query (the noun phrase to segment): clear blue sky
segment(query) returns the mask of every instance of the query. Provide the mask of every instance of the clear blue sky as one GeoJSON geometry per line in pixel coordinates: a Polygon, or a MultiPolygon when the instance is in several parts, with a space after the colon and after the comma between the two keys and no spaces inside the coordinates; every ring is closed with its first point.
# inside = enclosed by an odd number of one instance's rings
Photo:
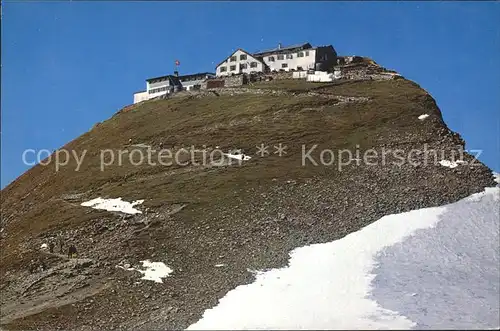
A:
{"type": "Polygon", "coordinates": [[[25,149],[56,149],[90,129],[97,122],[106,119],[122,107],[131,103],[133,92],[144,89],[146,78],[171,73],[175,59],[180,59],[180,73],[210,71],[233,50],[240,47],[252,51],[275,46],[279,42],[286,44],[308,41],[313,44],[332,44],[340,55],[360,55],[372,57],[379,64],[398,71],[406,77],[417,82],[435,98],[449,127],[462,134],[467,143],[466,149],[484,149],[480,159],[496,171],[500,171],[500,2],[279,2],[84,2],[4,2],[2,26],[2,146],[1,178],[3,187],[29,168],[23,164],[21,156],[25,149]]]}

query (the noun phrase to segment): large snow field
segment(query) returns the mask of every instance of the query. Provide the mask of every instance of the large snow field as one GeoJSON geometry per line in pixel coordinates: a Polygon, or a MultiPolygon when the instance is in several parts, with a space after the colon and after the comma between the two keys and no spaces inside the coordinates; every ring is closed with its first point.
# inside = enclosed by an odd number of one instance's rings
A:
{"type": "Polygon", "coordinates": [[[214,308],[207,310],[199,321],[191,325],[188,329],[347,329],[498,328],[500,321],[499,299],[500,295],[499,224],[500,187],[488,189],[452,204],[387,216],[337,241],[298,248],[290,253],[289,266],[258,273],[253,284],[239,286],[226,294],[214,308]]]}

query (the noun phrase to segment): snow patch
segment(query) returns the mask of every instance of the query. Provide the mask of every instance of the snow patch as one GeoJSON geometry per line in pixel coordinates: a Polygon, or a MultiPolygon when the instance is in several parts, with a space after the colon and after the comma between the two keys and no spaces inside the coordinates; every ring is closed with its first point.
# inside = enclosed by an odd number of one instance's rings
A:
{"type": "Polygon", "coordinates": [[[454,168],[458,166],[460,164],[465,164],[466,162],[462,160],[451,161],[447,160],[441,160],[439,163],[443,166],[450,168],[454,168]]]}
{"type": "Polygon", "coordinates": [[[141,261],[145,270],[136,270],[142,273],[143,275],[142,279],[156,281],[154,282],[163,283],[162,278],[168,277],[168,275],[174,271],[162,262],[152,262],[149,260],[141,261]]]}
{"type": "Polygon", "coordinates": [[[493,172],[493,176],[496,178],[494,179],[496,183],[498,183],[500,186],[500,173],[493,172]]]}
{"type": "Polygon", "coordinates": [[[244,161],[251,159],[251,157],[247,155],[242,154],[238,154],[224,153],[224,155],[228,156],[230,158],[241,160],[246,160],[244,161]]]}
{"type": "Polygon", "coordinates": [[[430,116],[427,114],[423,114],[419,116],[418,117],[419,120],[423,120],[427,118],[428,117],[430,116]]]}
{"type": "Polygon", "coordinates": [[[45,243],[43,243],[40,248],[43,250],[48,249],[48,245],[45,243]]]}
{"type": "Polygon", "coordinates": [[[215,267],[222,267],[226,266],[226,264],[216,264],[215,267]]]}
{"type": "Polygon", "coordinates": [[[145,261],[140,261],[144,270],[136,269],[131,267],[127,268],[118,264],[116,267],[129,271],[137,271],[143,274],[143,276],[141,279],[147,280],[151,280],[159,283],[163,283],[162,278],[168,277],[168,275],[174,271],[162,262],[152,262],[149,260],[143,260],[145,261]]]}
{"type": "Polygon", "coordinates": [[[145,200],[137,200],[131,203],[126,201],[122,201],[122,198],[110,199],[104,199],[100,197],[86,202],[81,203],[82,206],[90,207],[94,209],[100,209],[110,211],[115,211],[124,213],[128,214],[132,214],[143,213],[139,210],[132,207],[143,203],[145,200]]]}

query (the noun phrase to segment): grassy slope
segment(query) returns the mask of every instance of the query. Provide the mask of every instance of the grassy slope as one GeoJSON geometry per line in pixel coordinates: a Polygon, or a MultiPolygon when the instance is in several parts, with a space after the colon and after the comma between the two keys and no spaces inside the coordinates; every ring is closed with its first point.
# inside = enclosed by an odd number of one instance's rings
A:
{"type": "MultiPolygon", "coordinates": [[[[388,133],[390,126],[382,124],[398,121],[398,126],[391,127],[392,132],[416,125],[414,119],[424,111],[424,103],[428,101],[424,91],[405,80],[382,82],[358,82],[322,88],[335,95],[374,97],[371,103],[351,104],[340,107],[328,106],[329,101],[310,97],[295,99],[285,95],[279,96],[242,95],[236,97],[226,96],[195,99],[178,99],[153,101],[135,107],[130,111],[116,115],[68,144],[63,148],[80,152],[87,150],[84,163],[78,172],[74,171],[76,163],[72,158],[69,164],[56,173],[53,165],[35,167],[2,191],[2,207],[5,215],[21,210],[25,211],[24,215],[9,227],[10,241],[29,234],[34,236],[54,226],[73,225],[86,219],[85,208],[71,206],[58,198],[65,193],[92,191],[92,196],[119,196],[125,199],[146,199],[145,206],[161,204],[165,202],[190,202],[203,209],[213,202],[227,197],[228,190],[238,184],[261,185],[276,177],[310,176],[320,169],[300,167],[300,146],[318,143],[331,148],[355,148],[356,144],[372,146],[374,137],[388,133]],[[260,142],[269,144],[284,142],[289,147],[286,162],[276,157],[269,157],[264,160],[256,158],[241,167],[212,170],[218,175],[208,175],[199,171],[169,176],[163,174],[183,166],[132,166],[127,160],[122,167],[110,166],[100,172],[100,149],[131,149],[129,138],[135,143],[151,144],[155,148],[161,140],[166,148],[185,146],[219,146],[224,150],[231,148],[242,148],[253,151],[260,142]],[[324,106],[321,112],[302,109],[324,106]],[[34,208],[26,208],[30,204],[35,204],[34,208]],[[31,194],[22,200],[27,193],[31,194]]],[[[284,81],[278,83],[276,87],[294,90],[317,88],[317,84],[284,81]]]]}

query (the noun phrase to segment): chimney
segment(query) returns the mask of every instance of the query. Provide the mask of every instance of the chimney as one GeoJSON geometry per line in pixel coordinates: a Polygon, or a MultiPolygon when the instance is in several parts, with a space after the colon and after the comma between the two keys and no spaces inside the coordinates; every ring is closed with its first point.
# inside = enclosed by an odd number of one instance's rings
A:
{"type": "Polygon", "coordinates": [[[176,77],[180,76],[179,75],[178,71],[174,71],[174,76],[176,77]]]}
{"type": "Polygon", "coordinates": [[[280,43],[278,43],[278,49],[281,49],[282,48],[282,44],[280,43]]]}

